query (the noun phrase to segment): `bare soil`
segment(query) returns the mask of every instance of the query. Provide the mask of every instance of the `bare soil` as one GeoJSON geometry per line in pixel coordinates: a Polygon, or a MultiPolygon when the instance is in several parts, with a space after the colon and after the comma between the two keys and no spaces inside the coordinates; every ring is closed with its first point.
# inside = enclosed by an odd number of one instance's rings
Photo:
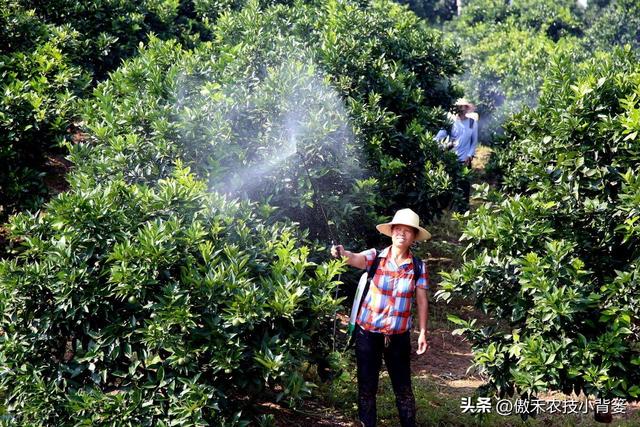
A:
{"type": "MultiPolygon", "coordinates": [[[[472,363],[473,357],[469,343],[459,336],[455,336],[447,329],[438,328],[429,330],[428,339],[429,347],[426,353],[422,355],[412,354],[412,370],[415,377],[428,378],[445,389],[449,393],[457,394],[461,396],[471,396],[476,388],[482,384],[482,378],[475,372],[469,369],[472,363]]],[[[413,348],[417,348],[417,340],[418,336],[417,332],[412,335],[413,348]]]]}
{"type": "Polygon", "coordinates": [[[69,190],[69,186],[66,180],[66,176],[72,164],[61,154],[57,154],[55,155],[48,155],[45,163],[44,170],[45,171],[44,182],[49,192],[52,196],[69,190]]]}

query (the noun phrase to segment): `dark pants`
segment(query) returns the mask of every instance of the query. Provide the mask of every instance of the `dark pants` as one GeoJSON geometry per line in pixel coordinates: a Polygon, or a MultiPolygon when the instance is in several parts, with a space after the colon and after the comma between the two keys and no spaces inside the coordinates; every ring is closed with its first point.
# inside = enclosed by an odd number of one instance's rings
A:
{"type": "Polygon", "coordinates": [[[414,427],[416,423],[416,414],[415,399],[412,391],[411,382],[410,355],[411,348],[409,331],[404,333],[390,336],[389,346],[385,348],[385,340],[383,334],[365,331],[357,325],[356,336],[356,351],[358,386],[359,420],[367,427],[376,427],[376,396],[380,371],[383,357],[391,380],[396,399],[397,406],[402,427],[414,427]]]}

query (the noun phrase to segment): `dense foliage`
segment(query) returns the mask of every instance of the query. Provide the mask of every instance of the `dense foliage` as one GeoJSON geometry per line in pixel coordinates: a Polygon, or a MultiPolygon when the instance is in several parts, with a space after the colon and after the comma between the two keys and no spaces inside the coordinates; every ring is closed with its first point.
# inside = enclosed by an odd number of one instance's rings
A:
{"type": "Polygon", "coordinates": [[[461,83],[465,88],[465,92],[470,99],[478,100],[478,107],[481,143],[494,144],[502,135],[502,124],[511,116],[525,107],[533,107],[537,105],[540,89],[543,83],[550,59],[559,54],[571,54],[580,59],[577,40],[572,38],[564,38],[557,42],[552,41],[545,35],[529,28],[519,28],[510,24],[502,24],[500,32],[489,32],[483,37],[478,37],[476,41],[470,42],[465,51],[465,64],[469,67],[461,83]]]}
{"type": "Polygon", "coordinates": [[[216,2],[184,0],[145,0],[141,1],[95,0],[90,2],[75,0],[18,0],[24,8],[33,10],[35,15],[45,22],[57,25],[67,25],[79,33],[83,48],[77,52],[77,62],[97,80],[102,80],[124,60],[136,53],[140,42],[146,41],[151,33],[160,38],[167,39],[175,38],[192,47],[200,40],[210,38],[210,33],[207,27],[210,19],[215,19],[217,15],[233,6],[232,2],[216,2]]]}
{"type": "Polygon", "coordinates": [[[576,65],[571,57],[563,57],[552,64],[538,108],[525,110],[511,119],[506,127],[508,146],[500,160],[505,172],[502,193],[484,188],[484,204],[465,218],[463,238],[468,241],[467,261],[461,269],[447,275],[439,296],[447,299],[455,295],[472,296],[476,303],[493,320],[489,326],[480,329],[475,320],[466,321],[452,317],[473,345],[475,362],[490,378],[486,388],[502,395],[516,393],[535,395],[548,390],[576,391],[608,397],[640,398],[640,302],[638,221],[640,140],[640,72],[637,55],[626,49],[612,56],[601,54],[583,65],[576,65]]]}
{"type": "MultiPolygon", "coordinates": [[[[455,159],[439,149],[426,132],[442,123],[443,110],[437,106],[450,104],[456,95],[445,76],[458,70],[453,64],[455,49],[443,44],[436,32],[424,32],[414,15],[391,3],[379,3],[368,9],[346,3],[330,2],[320,8],[300,5],[295,8],[281,5],[264,10],[255,2],[238,12],[221,17],[214,28],[215,43],[206,43],[189,52],[174,43],[155,42],[96,89],[96,97],[86,108],[87,129],[102,143],[99,150],[125,150],[135,157],[119,157],[129,162],[131,179],[141,174],[162,174],[161,169],[174,155],[183,158],[218,191],[259,200],[269,199],[282,216],[297,220],[316,237],[330,238],[321,208],[341,233],[341,239],[378,238],[372,224],[399,207],[411,206],[426,219],[453,203],[462,178],[455,159]],[[136,143],[150,138],[162,144],[162,159],[156,158],[147,171],[135,166],[146,154],[136,143]],[[135,133],[137,139],[129,146],[112,137],[135,133]]],[[[100,156],[75,159],[80,168],[92,168],[100,156]]],[[[110,176],[109,165],[91,171],[95,176],[110,176]]]]}
{"type": "Polygon", "coordinates": [[[465,72],[460,81],[466,95],[477,104],[480,117],[480,140],[487,145],[501,141],[503,123],[523,107],[536,105],[543,79],[554,55],[571,53],[577,61],[586,60],[596,50],[608,50],[613,46],[631,45],[633,49],[637,49],[639,37],[640,10],[637,2],[624,0],[589,1],[586,10],[575,1],[565,0],[559,2],[534,0],[472,0],[464,2],[461,15],[445,22],[444,28],[461,46],[463,67],[465,72]]]}
{"type": "Polygon", "coordinates": [[[331,296],[337,264],[316,266],[308,260],[309,248],[299,245],[299,232],[290,226],[263,220],[251,206],[237,204],[211,193],[185,169],[179,168],[155,185],[126,183],[120,179],[99,183],[85,174],[75,174],[73,189],[50,202],[44,215],[19,215],[11,221],[12,237],[18,243],[14,259],[0,263],[0,307],[2,311],[0,358],[0,389],[8,414],[20,425],[106,424],[113,425],[221,425],[239,417],[243,399],[276,398],[298,399],[310,391],[300,369],[311,353],[326,348],[330,321],[337,303],[331,296]]]}
{"type": "Polygon", "coordinates": [[[595,9],[591,18],[589,27],[586,32],[586,48],[607,50],[614,46],[623,46],[628,44],[635,49],[640,49],[640,5],[637,1],[631,0],[613,0],[599,8],[595,9]]]}
{"type": "MultiPolygon", "coordinates": [[[[83,3],[76,0],[36,1],[3,0],[0,6],[3,22],[2,37],[10,42],[3,49],[2,71],[9,79],[1,107],[7,140],[0,140],[1,154],[15,166],[2,176],[0,192],[5,216],[20,209],[37,207],[48,193],[42,179],[47,154],[56,154],[59,141],[76,133],[73,97],[85,95],[89,83],[99,81],[137,51],[139,45],[152,34],[161,39],[177,39],[185,49],[195,47],[203,40],[218,38],[223,50],[241,42],[246,47],[253,41],[263,49],[271,48],[269,42],[251,40],[251,32],[260,28],[276,40],[291,38],[311,52],[304,61],[319,65],[332,76],[330,86],[339,86],[339,95],[355,102],[349,112],[364,123],[356,123],[356,130],[362,129],[369,148],[368,164],[375,165],[383,196],[393,201],[393,206],[378,214],[389,214],[397,205],[432,206],[422,213],[428,215],[451,203],[460,179],[454,163],[444,161],[436,154],[423,157],[414,153],[433,152],[437,149],[423,134],[437,127],[443,115],[432,107],[450,105],[455,94],[447,79],[458,71],[455,48],[440,41],[438,33],[426,30],[415,15],[385,1],[363,6],[347,3],[323,4],[311,2],[270,9],[269,5],[276,2],[160,1],[126,2],[110,0],[83,3]],[[419,184],[401,183],[401,188],[394,190],[391,182],[403,176],[414,176],[419,184]],[[401,192],[410,193],[410,200],[406,203],[397,199],[401,192]],[[254,22],[245,20],[248,12],[260,18],[254,22]],[[228,13],[246,6],[246,13],[228,13]],[[219,16],[224,16],[225,24],[217,25],[219,16]]],[[[276,56],[251,64],[255,73],[276,56]]]]}
{"type": "Polygon", "coordinates": [[[32,0],[0,0],[0,73],[2,84],[2,94],[0,100],[0,163],[6,167],[0,174],[0,221],[20,210],[37,208],[54,189],[47,188],[45,181],[50,172],[47,158],[62,155],[59,144],[62,139],[77,139],[75,99],[87,95],[92,84],[107,77],[107,73],[119,66],[123,60],[136,52],[140,42],[146,41],[151,32],[164,39],[175,38],[190,46],[211,36],[207,24],[221,12],[237,5],[230,3],[178,1],[171,0],[134,2],[114,0],[91,1],[65,0],[48,1],[32,0]]]}
{"type": "Polygon", "coordinates": [[[638,285],[640,222],[640,69],[637,64],[638,6],[632,1],[597,1],[597,9],[578,10],[573,1],[469,0],[455,18],[455,0],[406,0],[412,9],[454,34],[455,45],[404,6],[388,1],[122,0],[0,0],[0,164],[0,219],[29,208],[9,220],[6,258],[0,262],[0,422],[27,425],[240,425],[256,420],[253,404],[260,399],[297,401],[310,393],[312,365],[328,353],[339,262],[321,263],[327,252],[307,239],[338,239],[355,247],[380,244],[373,225],[400,208],[411,207],[427,222],[446,208],[467,206],[460,190],[469,180],[453,154],[441,151],[432,138],[433,131],[446,126],[445,113],[463,92],[450,81],[458,75],[466,96],[478,102],[484,143],[505,130],[496,161],[503,174],[500,188],[479,191],[483,204],[463,218],[467,263],[444,278],[440,298],[471,297],[490,319],[488,326],[452,317],[473,344],[476,365],[489,375],[486,393],[535,395],[548,390],[640,398],[640,290],[638,285]],[[43,164],[66,151],[73,165],[68,190],[44,205],[43,164]],[[612,55],[593,52],[623,42],[631,46],[612,55]]]}
{"type": "Polygon", "coordinates": [[[452,154],[442,153],[431,138],[431,133],[443,124],[442,108],[448,107],[460,93],[452,87],[450,77],[460,71],[457,48],[443,41],[439,32],[425,28],[415,15],[391,3],[381,1],[372,3],[371,8],[358,10],[355,6],[336,2],[316,10],[315,31],[318,61],[331,75],[341,94],[345,97],[357,136],[361,135],[366,157],[367,167],[378,181],[381,202],[376,210],[388,216],[402,207],[411,207],[426,221],[453,203],[466,204],[458,195],[460,186],[467,178],[460,176],[460,169],[452,154]]]}
{"type": "Polygon", "coordinates": [[[552,40],[557,41],[562,37],[569,35],[580,35],[582,31],[579,13],[576,9],[576,2],[569,0],[564,0],[556,2],[533,0],[515,0],[506,2],[501,0],[472,0],[465,3],[461,16],[454,24],[460,30],[471,36],[483,27],[490,26],[500,29],[500,25],[506,23],[544,33],[552,40]]]}
{"type": "Polygon", "coordinates": [[[433,24],[438,25],[450,20],[457,14],[457,0],[398,0],[398,3],[407,5],[417,15],[433,24]]]}
{"type": "Polygon", "coordinates": [[[57,141],[66,131],[74,115],[74,100],[84,89],[88,82],[81,68],[74,64],[71,55],[79,45],[79,35],[69,27],[44,24],[34,15],[13,2],[1,0],[0,7],[0,78],[2,83],[0,97],[0,163],[2,167],[0,174],[0,220],[19,208],[32,208],[38,206],[41,199],[46,193],[41,177],[41,167],[45,161],[45,151],[52,151],[57,141]]]}

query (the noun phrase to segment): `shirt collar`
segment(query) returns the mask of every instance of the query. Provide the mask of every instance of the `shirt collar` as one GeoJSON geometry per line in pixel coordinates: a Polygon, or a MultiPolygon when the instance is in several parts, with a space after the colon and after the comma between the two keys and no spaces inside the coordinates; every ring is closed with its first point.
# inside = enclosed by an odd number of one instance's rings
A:
{"type": "MultiPolygon", "coordinates": [[[[391,246],[386,247],[386,248],[379,252],[378,257],[381,258],[387,259],[389,256],[391,250],[391,246]]],[[[408,263],[410,266],[413,262],[413,255],[410,249],[408,255],[409,261],[408,263]]]]}

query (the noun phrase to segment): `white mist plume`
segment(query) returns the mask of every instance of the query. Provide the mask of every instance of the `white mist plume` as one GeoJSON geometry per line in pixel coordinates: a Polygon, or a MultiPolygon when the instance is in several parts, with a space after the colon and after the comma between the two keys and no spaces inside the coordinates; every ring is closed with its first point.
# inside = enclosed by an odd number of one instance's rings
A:
{"type": "Polygon", "coordinates": [[[303,159],[311,165],[314,161],[343,169],[345,174],[361,175],[353,142],[354,137],[342,99],[320,70],[302,54],[298,52],[279,64],[271,64],[260,69],[255,73],[262,75],[260,80],[247,81],[247,79],[223,83],[200,81],[196,78],[180,76],[176,89],[177,106],[182,124],[182,139],[192,152],[191,156],[199,161],[209,155],[210,188],[214,191],[236,196],[249,197],[263,191],[268,192],[273,185],[286,186],[286,182],[296,178],[291,171],[298,170],[303,159]]]}

